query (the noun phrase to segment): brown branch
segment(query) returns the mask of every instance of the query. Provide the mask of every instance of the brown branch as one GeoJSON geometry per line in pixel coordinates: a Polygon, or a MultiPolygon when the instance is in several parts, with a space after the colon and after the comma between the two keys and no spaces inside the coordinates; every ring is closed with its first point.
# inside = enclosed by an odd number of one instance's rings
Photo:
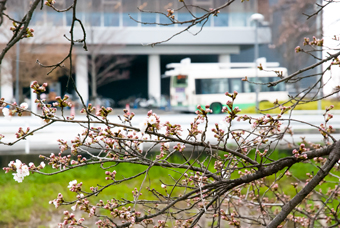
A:
{"type": "Polygon", "coordinates": [[[338,161],[340,158],[340,141],[338,141],[334,146],[331,151],[329,157],[327,161],[320,169],[317,173],[312,179],[300,192],[295,195],[293,199],[283,206],[281,211],[268,226],[268,228],[275,228],[283,222],[291,211],[306,198],[307,195],[326,177],[330,171],[338,161]]]}
{"type": "Polygon", "coordinates": [[[15,44],[21,40],[24,34],[25,34],[32,17],[33,13],[40,1],[41,0],[36,0],[32,3],[31,7],[25,16],[23,20],[18,26],[19,29],[15,32],[10,40],[7,44],[5,48],[1,51],[0,56],[0,64],[1,64],[3,59],[6,54],[15,44]],[[21,29],[21,27],[23,23],[23,27],[21,29]]]}
{"type": "Polygon", "coordinates": [[[292,74],[279,80],[273,82],[269,82],[268,85],[268,87],[276,86],[278,84],[282,82],[289,82],[289,80],[298,75],[304,72],[314,68],[326,62],[336,58],[340,55],[340,52],[338,52],[336,53],[331,55],[325,59],[300,70],[299,70],[292,74]]]}

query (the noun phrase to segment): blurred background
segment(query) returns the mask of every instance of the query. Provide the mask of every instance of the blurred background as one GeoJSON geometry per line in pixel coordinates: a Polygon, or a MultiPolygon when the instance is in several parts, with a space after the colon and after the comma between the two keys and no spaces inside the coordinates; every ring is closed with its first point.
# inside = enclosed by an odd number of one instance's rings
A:
{"type": "MultiPolygon", "coordinates": [[[[303,13],[311,13],[315,11],[316,0],[306,0],[297,2],[285,0],[236,1],[229,6],[221,10],[217,17],[210,17],[199,35],[193,36],[200,30],[201,25],[194,26],[190,31],[175,37],[167,42],[152,47],[141,45],[165,40],[183,29],[186,24],[161,26],[171,22],[165,15],[147,12],[162,12],[166,14],[166,9],[178,9],[183,4],[175,0],[84,0],[78,3],[77,17],[85,24],[87,36],[88,52],[84,51],[81,45],[75,47],[72,76],[86,103],[90,102],[102,105],[116,107],[124,107],[128,104],[138,108],[141,101],[157,106],[168,106],[170,97],[170,77],[162,77],[165,73],[167,64],[179,62],[188,56],[192,63],[223,63],[254,62],[254,56],[266,58],[268,62],[277,62],[291,73],[314,62],[315,58],[293,52],[295,47],[302,44],[303,38],[322,33],[322,17],[318,16],[307,20],[303,13]],[[264,17],[257,21],[251,18],[257,12],[264,17]],[[258,53],[254,53],[256,44],[258,45],[258,53]],[[135,21],[147,22],[151,24],[142,24],[135,21]]],[[[59,68],[48,75],[49,69],[38,67],[36,60],[47,66],[62,60],[68,52],[69,44],[62,34],[68,36],[72,18],[72,12],[58,13],[46,6],[42,10],[38,9],[34,14],[30,27],[34,29],[34,38],[24,39],[6,56],[1,67],[1,79],[0,94],[9,101],[14,100],[20,102],[30,99],[29,86],[31,81],[48,82],[49,86],[45,94],[60,95],[69,94],[76,105],[78,99],[71,84],[68,84],[70,67],[66,61],[64,68],[59,68]]],[[[202,16],[204,11],[191,5],[199,6],[205,9],[217,8],[226,2],[221,0],[187,0],[186,3],[191,14],[184,8],[174,13],[176,19],[180,21],[190,20],[195,16],[202,16]]],[[[7,13],[14,19],[21,19],[29,6],[29,1],[13,0],[7,2],[7,13]]],[[[288,94],[296,94],[316,81],[316,77],[311,77],[287,86],[288,94]]],[[[10,37],[9,24],[4,23],[1,29],[0,42],[3,46],[10,37]]],[[[63,9],[72,4],[72,0],[58,0],[55,4],[56,8],[63,9]]],[[[77,24],[76,33],[78,38],[82,38],[81,28],[77,24]]],[[[313,74],[322,69],[315,68],[306,74],[313,74]]]]}
{"type": "MultiPolygon", "coordinates": [[[[167,9],[179,9],[183,4],[176,0],[78,0],[77,16],[83,23],[86,29],[88,51],[84,51],[82,45],[76,44],[72,53],[73,57],[72,68],[67,60],[61,67],[49,73],[51,68],[40,67],[36,60],[45,65],[53,65],[64,59],[69,52],[69,42],[64,36],[69,37],[69,31],[72,20],[72,12],[58,13],[46,6],[35,11],[29,27],[34,29],[34,37],[22,40],[6,54],[0,67],[0,96],[5,98],[7,102],[29,102],[32,97],[29,87],[32,81],[45,82],[49,83],[46,93],[42,95],[48,102],[53,102],[56,96],[69,95],[76,108],[80,108],[80,103],[71,79],[75,81],[78,90],[86,103],[91,103],[120,109],[110,116],[110,121],[120,122],[116,114],[122,114],[121,108],[129,107],[136,112],[132,125],[136,126],[145,119],[147,108],[157,109],[163,121],[167,120],[172,123],[181,124],[183,129],[187,129],[196,115],[180,114],[173,111],[175,106],[184,105],[191,95],[212,98],[207,102],[191,101],[192,105],[203,104],[212,104],[212,99],[227,92],[232,92],[236,89],[255,96],[256,88],[241,84],[241,78],[252,75],[237,74],[234,79],[223,77],[224,71],[250,69],[261,63],[282,68],[284,72],[293,73],[316,62],[315,58],[303,53],[294,53],[295,46],[302,46],[304,37],[324,37],[325,45],[338,43],[331,39],[337,34],[340,4],[332,4],[324,9],[323,13],[307,20],[304,14],[310,14],[318,10],[315,3],[322,3],[317,0],[294,1],[288,0],[257,0],[245,1],[237,0],[214,16],[168,41],[152,47],[146,44],[163,41],[186,28],[187,24],[173,25],[167,16],[167,9]],[[190,76],[195,77],[200,75],[191,91],[184,90],[184,85],[189,88],[190,76]],[[204,89],[212,89],[215,93],[207,94],[204,89]],[[197,35],[201,28],[204,23],[204,29],[197,35]],[[166,15],[154,14],[159,11],[166,15]]],[[[55,227],[62,217],[62,211],[71,209],[64,207],[57,209],[47,203],[60,192],[69,199],[75,195],[66,188],[68,181],[79,180],[83,181],[85,186],[105,185],[105,173],[97,166],[74,170],[49,179],[36,175],[31,175],[20,184],[14,185],[13,175],[0,173],[0,227],[55,227]]],[[[40,164],[37,154],[59,153],[57,139],[71,140],[83,130],[82,126],[59,123],[50,128],[44,129],[10,147],[0,146],[0,164],[5,167],[10,161],[18,158],[27,163],[31,161],[40,164]]],[[[203,10],[192,5],[210,10],[225,4],[226,0],[185,0],[188,9],[183,8],[174,12],[175,20],[186,21],[204,14],[203,10]]],[[[29,127],[33,129],[41,127],[40,118],[30,117],[21,117],[11,121],[0,117],[1,133],[7,135],[3,142],[15,141],[18,127],[29,127]]],[[[275,99],[281,93],[296,95],[317,81],[317,77],[309,77],[270,91],[264,86],[258,86],[259,93],[268,96],[266,100],[275,99]]],[[[322,142],[323,138],[316,129],[306,125],[294,123],[294,133],[293,142],[300,142],[302,137],[317,143],[322,142]]],[[[29,7],[30,0],[11,0],[6,3],[8,16],[20,21],[29,7]]],[[[112,198],[112,191],[117,198],[131,196],[131,186],[138,186],[138,179],[105,192],[101,196],[104,201],[112,198]]],[[[339,66],[333,66],[331,75],[323,80],[329,84],[321,91],[326,94],[332,92],[334,86],[339,85],[339,66]]],[[[295,118],[316,125],[324,122],[324,116],[303,110],[295,118]]],[[[0,48],[4,47],[11,37],[10,22],[6,19],[0,28],[0,48]]],[[[159,179],[168,177],[169,170],[153,168],[150,179],[160,188],[159,179]]],[[[114,169],[127,176],[138,172],[144,167],[121,164],[114,169]]],[[[291,155],[290,143],[287,139],[280,147],[277,157],[291,155]]],[[[72,4],[73,0],[56,0],[55,7],[63,10],[72,4]]],[[[307,178],[304,172],[306,166],[296,166],[294,172],[299,179],[307,178]]],[[[225,115],[210,115],[209,120],[210,127],[224,119],[225,115]]],[[[75,39],[83,39],[83,34],[79,24],[75,24],[75,39]]],[[[340,109],[340,104],[335,96],[332,101],[325,102],[322,107],[334,104],[336,109],[340,109]]],[[[304,73],[305,76],[322,72],[322,67],[316,67],[304,73]]],[[[235,124],[238,129],[251,128],[247,122],[235,124]]],[[[340,129],[340,120],[332,120],[333,129],[340,129]]],[[[207,136],[207,140],[214,140],[214,135],[211,131],[207,136]]],[[[218,113],[221,107],[214,102],[214,110],[218,113]]],[[[251,103],[253,107],[244,111],[255,111],[254,99],[251,103]]],[[[315,167],[308,163],[311,172],[315,167]]],[[[308,104],[301,109],[311,109],[308,104]]],[[[52,172],[52,169],[46,168],[46,172],[52,172]]],[[[269,108],[273,104],[269,104],[263,108],[269,108]]],[[[76,116],[80,119],[86,116],[76,116]]],[[[313,108],[317,109],[316,103],[313,108]]]]}

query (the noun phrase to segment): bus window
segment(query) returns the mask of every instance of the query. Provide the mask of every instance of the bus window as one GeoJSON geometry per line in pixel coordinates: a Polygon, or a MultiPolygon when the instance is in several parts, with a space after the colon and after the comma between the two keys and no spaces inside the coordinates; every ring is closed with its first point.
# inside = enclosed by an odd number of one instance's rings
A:
{"type": "MultiPolygon", "coordinates": [[[[271,87],[274,89],[271,91],[286,91],[285,84],[286,83],[280,83],[278,85],[271,87]]],[[[271,77],[270,80],[270,82],[273,82],[279,80],[279,78],[275,77],[271,77]]]]}
{"type": "Polygon", "coordinates": [[[249,81],[253,81],[251,80],[248,81],[245,81],[243,82],[244,88],[244,92],[247,93],[255,92],[256,91],[255,86],[257,86],[249,82],[249,81]]]}
{"type": "Polygon", "coordinates": [[[230,79],[231,89],[230,87],[230,92],[232,92],[236,91],[241,93],[242,92],[243,92],[242,86],[242,82],[241,78],[233,78],[235,79],[230,79]]]}
{"type": "Polygon", "coordinates": [[[228,79],[226,78],[209,78],[207,79],[195,79],[195,84],[196,94],[222,94],[228,91],[229,88],[227,87],[229,86],[228,79]]]}
{"type": "MultiPolygon", "coordinates": [[[[284,83],[281,83],[275,86],[269,87],[267,86],[269,85],[261,85],[261,92],[268,92],[281,91],[285,91],[285,87],[284,83]]],[[[259,78],[261,79],[261,83],[267,83],[275,81],[279,79],[280,78],[274,77],[261,77],[263,78],[259,78]]]]}
{"type": "MultiPolygon", "coordinates": [[[[260,92],[267,92],[282,91],[286,91],[284,83],[281,83],[275,86],[269,87],[268,86],[267,84],[262,85],[258,85],[260,86],[260,92]]],[[[247,79],[251,82],[263,83],[267,83],[272,82],[278,80],[278,78],[276,77],[260,77],[257,79],[252,77],[252,78],[247,79]]],[[[246,83],[245,84],[245,92],[255,92],[256,84],[246,83]],[[248,84],[250,85],[247,85],[248,84]]]]}
{"type": "MultiPolygon", "coordinates": [[[[269,92],[274,90],[266,84],[263,85],[261,85],[261,90],[259,91],[264,92],[269,92]]],[[[259,78],[261,83],[268,83],[270,82],[270,78],[268,77],[262,77],[260,78],[259,78]]]]}
{"type": "Polygon", "coordinates": [[[173,87],[178,88],[182,88],[187,87],[188,83],[188,77],[185,75],[178,75],[174,77],[173,78],[173,87]]]}

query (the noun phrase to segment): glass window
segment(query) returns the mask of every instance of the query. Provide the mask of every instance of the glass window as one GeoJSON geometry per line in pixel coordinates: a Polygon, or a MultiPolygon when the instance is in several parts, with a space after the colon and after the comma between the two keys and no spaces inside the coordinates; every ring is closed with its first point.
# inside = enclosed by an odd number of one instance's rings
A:
{"type": "MultiPolygon", "coordinates": [[[[67,26],[71,26],[72,22],[73,15],[72,11],[68,11],[67,13],[66,11],[66,24],[67,26]]],[[[77,14],[76,14],[78,18],[82,19],[84,15],[84,13],[82,12],[77,12],[77,14]]],[[[76,21],[75,25],[77,26],[79,25],[76,21]]]]}
{"type": "Polygon", "coordinates": [[[102,13],[101,9],[102,9],[100,2],[97,1],[99,0],[86,0],[88,1],[84,1],[84,2],[82,5],[86,6],[84,10],[83,10],[85,14],[85,23],[83,20],[83,24],[84,22],[86,26],[100,26],[102,25],[101,21],[102,19],[101,17],[102,13]]]}
{"type": "MultiPolygon", "coordinates": [[[[170,9],[176,9],[178,8],[176,2],[177,4],[177,1],[163,0],[159,0],[160,8],[160,12],[167,14],[167,10],[170,9]]],[[[167,16],[160,14],[159,17],[159,22],[162,24],[170,24],[173,22],[167,16]]],[[[177,16],[175,11],[174,14],[176,20],[177,18],[177,16]]],[[[174,26],[172,25],[171,25],[169,26],[174,26]]]]}
{"type": "Polygon", "coordinates": [[[44,24],[44,11],[40,10],[37,10],[33,15],[31,21],[32,25],[41,26],[45,25],[44,24]]]}
{"type": "MultiPolygon", "coordinates": [[[[158,12],[159,10],[159,1],[157,0],[141,0],[141,5],[138,7],[142,10],[146,11],[148,12],[141,12],[141,20],[142,22],[151,23],[159,23],[159,19],[160,15],[152,12],[158,12]]],[[[142,26],[156,26],[156,24],[142,24],[142,26]]]]}
{"type": "MultiPolygon", "coordinates": [[[[228,8],[230,7],[226,7],[224,8],[219,10],[220,12],[217,16],[213,17],[214,21],[214,26],[228,26],[229,24],[229,19],[228,8]]],[[[214,7],[212,8],[216,8],[226,3],[226,1],[224,0],[215,0],[214,7]]],[[[236,2],[232,3],[233,4],[236,2]]]]}
{"type": "MultiPolygon", "coordinates": [[[[271,87],[271,91],[286,91],[285,83],[279,83],[278,85],[271,87]]],[[[279,80],[279,78],[277,77],[269,77],[269,81],[272,82],[279,80]]]]}
{"type": "MultiPolygon", "coordinates": [[[[195,16],[197,17],[201,17],[205,15],[211,8],[214,8],[213,0],[193,0],[193,5],[198,7],[193,7],[193,11],[195,16]]],[[[212,21],[214,20],[213,16],[210,16],[208,19],[208,21],[204,20],[199,25],[205,24],[203,25],[208,27],[211,26],[212,21]]]]}
{"type": "MultiPolygon", "coordinates": [[[[244,92],[247,93],[255,92],[256,90],[256,85],[246,81],[247,82],[243,82],[244,88],[244,92]]],[[[247,80],[251,81],[253,80],[249,79],[247,80]]]]}
{"type": "MultiPolygon", "coordinates": [[[[280,83],[280,84],[269,88],[267,84],[261,85],[258,85],[259,86],[260,86],[260,91],[263,92],[268,92],[281,91],[285,91],[285,85],[284,83],[280,83]]],[[[256,78],[249,78],[248,80],[252,82],[265,83],[267,83],[275,81],[279,78],[276,77],[259,77],[257,81],[256,78]]],[[[251,92],[255,92],[256,85],[255,84],[245,83],[246,84],[244,85],[249,84],[250,87],[253,86],[254,90],[251,90],[251,92]]]]}
{"type": "MultiPolygon", "coordinates": [[[[267,83],[269,82],[268,77],[258,77],[257,79],[254,77],[249,78],[247,79],[251,82],[258,83],[267,83]]],[[[268,86],[267,88],[267,85],[254,84],[248,83],[251,84],[252,87],[253,85],[254,91],[251,92],[256,92],[256,88],[259,87],[259,91],[262,92],[269,92],[270,90],[268,86]]]]}
{"type": "Polygon", "coordinates": [[[250,17],[255,11],[256,13],[256,7],[255,1],[247,2],[235,1],[227,7],[228,12],[229,10],[229,14],[228,25],[231,26],[236,27],[240,27],[249,26],[250,24],[250,17]]]}
{"type": "Polygon", "coordinates": [[[101,26],[101,13],[99,12],[88,12],[86,15],[86,20],[87,24],[90,24],[92,26],[101,26]]]}
{"type": "MultiPolygon", "coordinates": [[[[186,0],[185,2],[188,8],[188,9],[185,8],[183,3],[181,2],[178,3],[178,7],[177,8],[181,9],[180,10],[176,12],[176,16],[177,20],[181,22],[186,21],[192,20],[193,19],[193,15],[192,17],[191,13],[194,14],[194,10],[192,6],[191,8],[192,3],[193,5],[192,0],[186,0]],[[190,12],[187,11],[189,10],[190,12]]],[[[178,26],[187,26],[190,24],[178,24],[178,26]]]]}
{"type": "Polygon", "coordinates": [[[242,82],[241,78],[233,78],[235,79],[230,79],[230,92],[232,92],[236,91],[240,93],[243,92],[242,86],[242,82]]]}
{"type": "Polygon", "coordinates": [[[138,1],[134,0],[124,0],[122,1],[123,21],[123,26],[138,26],[138,23],[134,21],[130,18],[130,16],[134,19],[138,21],[140,19],[139,16],[139,10],[137,9],[138,5],[138,1]]]}
{"type": "Polygon", "coordinates": [[[259,91],[264,92],[268,92],[273,91],[273,88],[272,87],[268,87],[267,83],[271,82],[270,81],[268,77],[263,77],[259,78],[261,83],[265,83],[267,84],[261,85],[261,90],[259,91]]]}
{"type": "Polygon", "coordinates": [[[207,79],[196,79],[195,82],[196,94],[223,94],[229,90],[228,85],[229,87],[228,79],[226,78],[211,78],[207,79]]]}
{"type": "Polygon", "coordinates": [[[120,24],[120,16],[122,5],[121,1],[106,0],[101,4],[103,4],[104,22],[104,26],[119,26],[120,24]]]}
{"type": "Polygon", "coordinates": [[[218,26],[216,27],[221,26],[221,27],[224,26],[228,26],[229,24],[229,14],[224,12],[220,12],[215,18],[214,16],[214,26],[218,26]]]}

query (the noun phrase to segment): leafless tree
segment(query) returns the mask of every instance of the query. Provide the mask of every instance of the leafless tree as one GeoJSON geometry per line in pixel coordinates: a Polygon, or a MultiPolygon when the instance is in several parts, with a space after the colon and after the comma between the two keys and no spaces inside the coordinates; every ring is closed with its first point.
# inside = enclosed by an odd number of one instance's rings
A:
{"type": "MultiPolygon", "coordinates": [[[[92,45],[89,51],[89,66],[91,74],[91,82],[92,98],[95,102],[98,96],[97,91],[99,88],[108,83],[113,82],[119,80],[129,79],[130,73],[126,68],[130,65],[133,58],[132,56],[108,55],[100,55],[100,50],[104,48],[101,44],[97,45],[92,45]]],[[[94,29],[90,28],[92,39],[93,41],[93,30],[94,29]]],[[[116,48],[121,48],[120,46],[116,48]]]]}
{"type": "MultiPolygon", "coordinates": [[[[278,31],[272,34],[277,34],[277,36],[273,38],[273,47],[278,51],[276,52],[282,53],[285,60],[287,64],[287,67],[289,70],[294,72],[299,70],[301,66],[305,66],[309,63],[316,60],[312,56],[300,55],[296,55],[296,53],[291,51],[300,44],[304,37],[311,37],[317,35],[318,30],[317,25],[316,21],[320,19],[315,17],[308,20],[303,13],[308,13],[313,11],[317,5],[315,0],[302,1],[296,2],[298,1],[280,0],[271,10],[273,15],[279,18],[282,22],[279,27],[272,27],[272,29],[278,31]]],[[[294,83],[295,90],[298,92],[300,89],[299,83],[294,83]]],[[[272,20],[276,20],[273,17],[272,20]]]]}
{"type": "Polygon", "coordinates": [[[108,83],[120,80],[129,79],[129,72],[126,68],[131,64],[132,57],[119,56],[101,55],[97,55],[93,53],[90,56],[89,64],[91,75],[91,79],[92,99],[96,99],[98,97],[97,93],[97,89],[108,83]]]}

